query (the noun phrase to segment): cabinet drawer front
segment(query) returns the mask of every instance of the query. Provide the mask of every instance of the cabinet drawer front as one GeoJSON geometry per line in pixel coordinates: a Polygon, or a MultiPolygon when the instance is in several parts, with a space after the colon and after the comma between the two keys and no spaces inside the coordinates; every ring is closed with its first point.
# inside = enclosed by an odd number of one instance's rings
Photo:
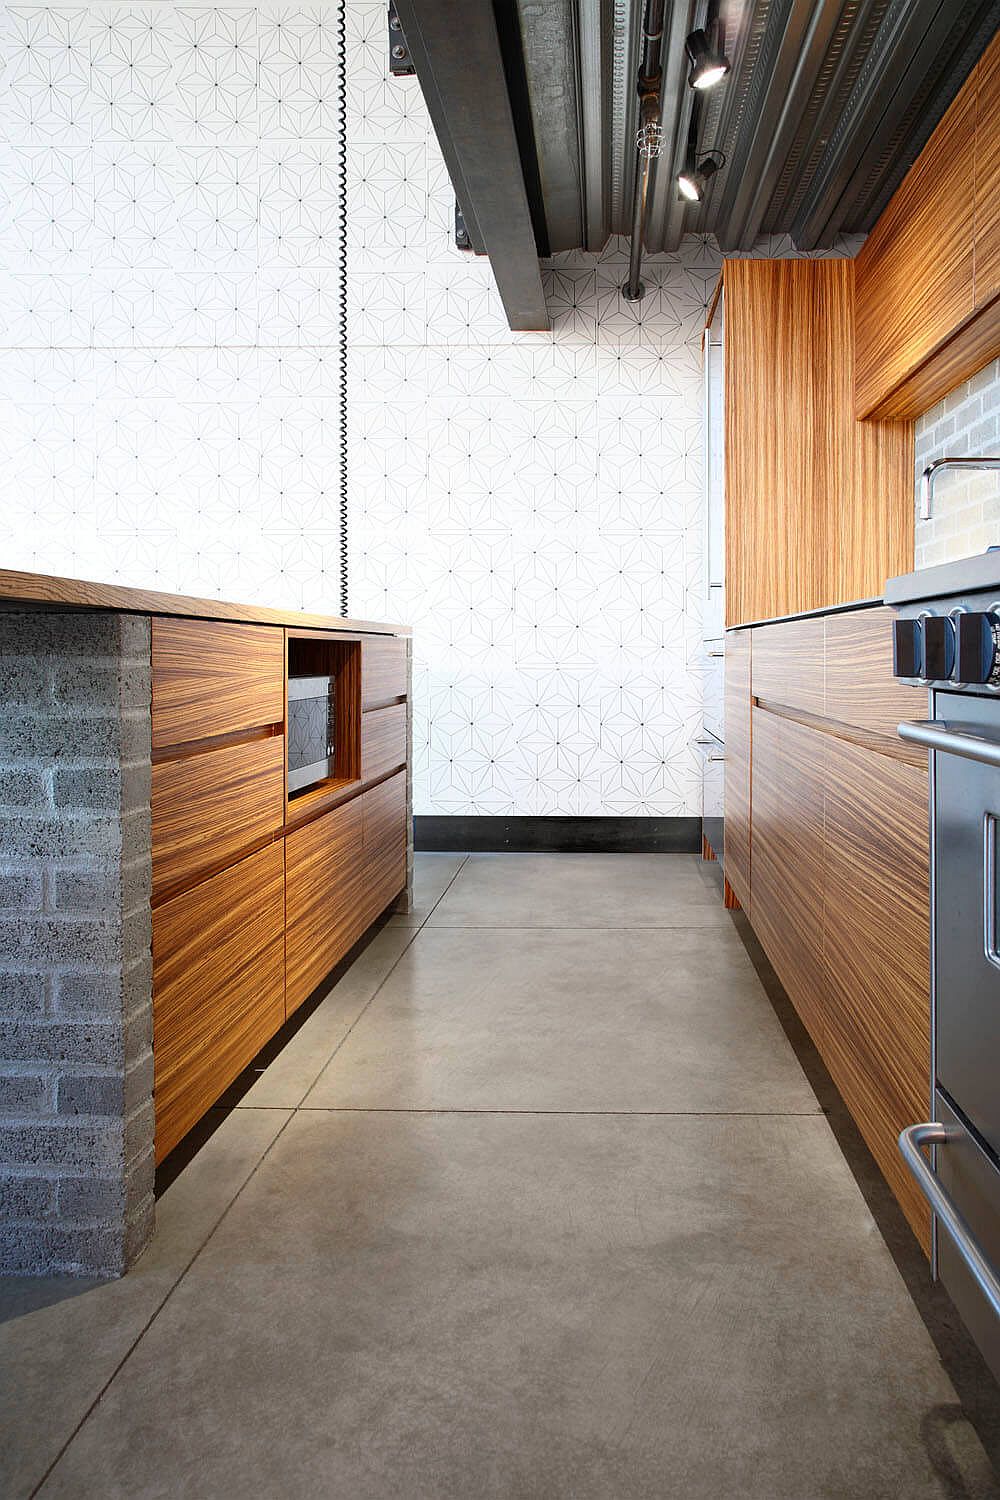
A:
{"type": "Polygon", "coordinates": [[[154,764],[152,772],[152,875],[154,900],[201,872],[234,861],[243,851],[280,829],[284,810],[284,740],[279,735],[265,739],[224,746],[181,759],[154,764]]]}
{"type": "Polygon", "coordinates": [[[363,843],[366,859],[371,851],[399,842],[406,843],[407,823],[406,772],[402,771],[364,794],[361,799],[363,820],[363,843]]]}
{"type": "Polygon", "coordinates": [[[770,705],[787,707],[820,715],[824,714],[824,649],[825,619],[819,617],[777,623],[756,628],[753,632],[753,658],[752,695],[770,705]]]}
{"type": "Polygon", "coordinates": [[[153,619],[152,632],[152,748],[176,745],[282,722],[284,715],[284,632],[278,628],[191,620],[153,619]]]}
{"type": "Polygon", "coordinates": [[[904,747],[897,737],[897,726],[901,720],[926,715],[927,695],[892,676],[892,610],[881,607],[828,617],[826,634],[826,714],[829,718],[873,732],[890,736],[902,752],[904,747]]]}
{"type": "Polygon", "coordinates": [[[283,973],[284,869],[282,845],[271,845],[193,889],[158,907],[153,916],[154,1097],[156,1117],[156,1157],[160,1161],[212,1104],[281,1025],[284,1017],[283,973]]]}
{"type": "Polygon", "coordinates": [[[363,817],[360,797],[290,833],[286,839],[286,984],[288,1013],[298,1006],[350,948],[364,929],[362,826],[363,817]]]}
{"type": "Polygon", "coordinates": [[[407,705],[396,706],[367,712],[362,716],[362,779],[369,782],[407,764],[407,705]]]}
{"type": "Polygon", "coordinates": [[[407,642],[404,638],[388,637],[372,637],[362,640],[362,696],[363,708],[387,703],[408,695],[407,642]]]}

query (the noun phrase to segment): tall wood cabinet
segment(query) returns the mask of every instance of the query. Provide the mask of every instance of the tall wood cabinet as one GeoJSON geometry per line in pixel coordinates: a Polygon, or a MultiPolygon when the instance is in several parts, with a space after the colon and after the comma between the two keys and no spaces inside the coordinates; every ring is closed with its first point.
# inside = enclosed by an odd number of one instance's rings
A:
{"type": "Polygon", "coordinates": [[[732,626],[880,595],[885,578],[913,566],[913,439],[910,424],[857,421],[854,412],[854,264],[846,260],[726,260],[722,280],[725,315],[726,620],[732,626]]]}

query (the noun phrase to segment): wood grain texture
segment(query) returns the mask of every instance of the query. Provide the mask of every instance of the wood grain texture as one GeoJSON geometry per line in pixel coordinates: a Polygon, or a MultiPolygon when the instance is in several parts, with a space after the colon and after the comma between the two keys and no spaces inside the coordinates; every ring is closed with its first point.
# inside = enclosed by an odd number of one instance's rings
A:
{"type": "Polygon", "coordinates": [[[974,75],[960,91],[874,227],[856,259],[856,350],[855,383],[856,411],[859,417],[900,412],[890,398],[954,333],[973,312],[973,240],[974,236],[976,91],[974,75]]]}
{"type": "Polygon", "coordinates": [[[284,707],[284,643],[282,630],[259,626],[200,621],[155,619],[152,623],[152,743],[154,750],[282,722],[284,707]]]}
{"type": "Polygon", "coordinates": [[[820,617],[776,623],[756,628],[752,633],[753,654],[752,695],[772,703],[785,705],[821,715],[825,712],[825,645],[826,617],[820,617]]]}
{"type": "Polygon", "coordinates": [[[850,373],[854,365],[854,269],[852,261],[725,261],[726,327],[726,601],[728,626],[768,619],[881,595],[885,578],[911,567],[913,546],[912,433],[904,424],[856,421],[850,373]]]}
{"type": "Polygon", "coordinates": [[[285,795],[283,736],[273,736],[200,752],[187,758],[157,762],[152,769],[152,893],[154,902],[203,873],[232,863],[251,847],[280,833],[284,817],[285,795]]]}
{"type": "MultiPolygon", "coordinates": [[[[885,607],[827,616],[825,662],[826,702],[824,712],[828,718],[886,735],[903,748],[897,736],[897,726],[901,720],[927,716],[927,694],[894,678],[892,674],[892,626],[894,611],[885,607]]],[[[927,764],[925,755],[918,764],[927,764]]]]}
{"type": "Polygon", "coordinates": [[[974,243],[974,304],[980,308],[1000,295],[1000,32],[980,59],[975,76],[976,98],[974,243]]]}
{"type": "Polygon", "coordinates": [[[751,693],[752,631],[729,631],[726,638],[725,671],[725,734],[724,845],[723,863],[725,880],[749,916],[751,909],[751,693]]]}
{"type": "Polygon", "coordinates": [[[362,631],[405,636],[411,634],[408,626],[353,620],[332,616],[201,598],[13,570],[0,570],[0,605],[32,604],[65,608],[80,608],[219,621],[230,621],[318,629],[349,633],[362,631]]]}
{"type": "Polygon", "coordinates": [[[897,1140],[900,1129],[926,1117],[930,1090],[930,1014],[928,773],[833,738],[825,744],[824,805],[826,865],[824,960],[828,982],[822,1053],[827,1067],[925,1251],[929,1251],[930,1217],[924,1200],[898,1151],[897,1140]]]}
{"type": "Polygon", "coordinates": [[[406,764],[407,758],[407,710],[405,704],[366,712],[361,715],[361,774],[363,782],[370,782],[406,764]]]}
{"type": "Polygon", "coordinates": [[[777,974],[818,1048],[823,1051],[825,1013],[828,1006],[823,958],[825,867],[824,840],[824,757],[827,737],[794,721],[754,707],[752,763],[752,924],[777,974]]]}
{"type": "Polygon", "coordinates": [[[406,774],[404,770],[363,794],[362,800],[364,864],[363,908],[365,925],[373,921],[402,890],[406,884],[407,844],[407,801],[406,774]]]}
{"type": "Polygon", "coordinates": [[[288,1015],[300,1005],[360,936],[367,924],[365,919],[362,798],[357,798],[292,832],[286,838],[286,1006],[288,1015]]]}
{"type": "Polygon", "coordinates": [[[218,875],[157,908],[152,917],[156,1159],[161,1160],[208,1109],[282,1023],[284,1016],[284,912],[283,845],[272,844],[218,875]]]}
{"type": "Polygon", "coordinates": [[[362,644],[362,706],[366,708],[388,703],[407,696],[408,689],[407,648],[406,640],[401,638],[370,638],[362,644]]]}

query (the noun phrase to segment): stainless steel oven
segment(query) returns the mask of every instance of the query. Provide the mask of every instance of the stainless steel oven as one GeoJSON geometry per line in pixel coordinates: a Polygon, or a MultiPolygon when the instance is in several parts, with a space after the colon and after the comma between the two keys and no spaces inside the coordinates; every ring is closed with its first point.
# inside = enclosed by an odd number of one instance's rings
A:
{"type": "Polygon", "coordinates": [[[990,555],[893,580],[885,596],[896,608],[894,670],[929,696],[929,716],[899,725],[900,736],[930,751],[932,1019],[932,1071],[929,1119],[912,1123],[901,1135],[900,1147],[935,1214],[934,1266],[993,1370],[1000,1377],[1000,867],[1000,555],[990,555]]]}

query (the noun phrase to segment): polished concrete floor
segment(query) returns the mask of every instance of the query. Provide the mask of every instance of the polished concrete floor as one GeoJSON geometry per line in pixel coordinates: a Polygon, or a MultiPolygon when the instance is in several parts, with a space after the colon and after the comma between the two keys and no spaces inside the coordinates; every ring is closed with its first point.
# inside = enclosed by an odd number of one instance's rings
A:
{"type": "Polygon", "coordinates": [[[3,1288],[0,1492],[4,1497],[407,1500],[981,1500],[1000,1492],[982,1446],[720,896],[713,870],[679,855],[419,855],[416,911],[389,919],[269,1065],[207,1123],[205,1142],[160,1198],[156,1240],[130,1275],[114,1285],[13,1281],[3,1288]]]}

